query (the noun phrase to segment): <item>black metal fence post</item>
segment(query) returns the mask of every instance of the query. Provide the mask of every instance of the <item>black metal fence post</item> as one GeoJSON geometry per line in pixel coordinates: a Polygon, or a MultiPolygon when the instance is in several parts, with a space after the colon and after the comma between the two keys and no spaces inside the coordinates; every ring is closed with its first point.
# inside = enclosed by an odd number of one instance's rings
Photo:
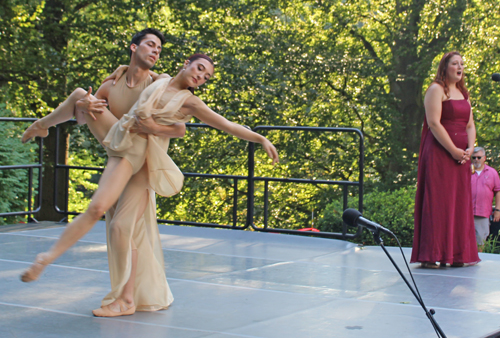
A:
{"type": "Polygon", "coordinates": [[[255,144],[252,142],[249,143],[248,152],[248,187],[247,192],[248,190],[247,197],[247,218],[245,228],[253,227],[254,205],[254,170],[255,160],[254,162],[255,144]]]}

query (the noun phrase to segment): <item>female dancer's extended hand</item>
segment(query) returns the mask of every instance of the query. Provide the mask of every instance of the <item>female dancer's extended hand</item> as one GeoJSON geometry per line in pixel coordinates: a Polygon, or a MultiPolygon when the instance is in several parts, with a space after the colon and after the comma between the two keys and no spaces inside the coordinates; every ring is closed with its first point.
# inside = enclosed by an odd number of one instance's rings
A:
{"type": "Polygon", "coordinates": [[[272,143],[266,138],[262,143],[262,146],[272,160],[274,165],[279,162],[279,157],[276,149],[272,143]]]}
{"type": "Polygon", "coordinates": [[[95,99],[95,97],[91,96],[92,92],[92,87],[89,87],[86,95],[81,99],[76,102],[76,108],[77,112],[80,111],[84,113],[88,113],[95,121],[96,119],[95,114],[97,113],[102,114],[107,104],[106,100],[99,99],[95,99]]]}

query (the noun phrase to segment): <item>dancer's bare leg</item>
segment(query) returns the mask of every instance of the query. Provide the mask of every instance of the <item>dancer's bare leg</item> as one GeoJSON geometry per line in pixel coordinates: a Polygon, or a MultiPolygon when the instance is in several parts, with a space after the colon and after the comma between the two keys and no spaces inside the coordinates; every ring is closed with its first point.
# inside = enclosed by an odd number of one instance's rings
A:
{"type": "Polygon", "coordinates": [[[93,195],[92,200],[86,212],[75,218],[66,228],[56,243],[51,247],[49,251],[38,255],[33,265],[24,272],[21,278],[24,282],[29,282],[37,279],[47,264],[51,263],[60,256],[88,232],[102,216],[118,199],[131,177],[133,172],[131,164],[125,158],[109,157],[108,164],[101,177],[97,191],[93,195]]]}
{"type": "MultiPolygon", "coordinates": [[[[75,117],[75,106],[77,101],[85,97],[89,93],[82,88],[78,88],[72,92],[68,98],[63,102],[52,112],[46,116],[34,122],[31,126],[27,128],[22,137],[22,142],[25,143],[34,137],[46,137],[48,134],[48,128],[67,121],[75,117]]],[[[93,95],[89,95],[92,100],[97,100],[93,95]]],[[[90,121],[86,118],[87,123],[90,121]]],[[[111,116],[112,114],[108,111],[111,116]]]]}
{"type": "Polygon", "coordinates": [[[46,116],[34,122],[24,133],[22,139],[23,143],[27,142],[32,138],[36,136],[42,137],[46,137],[48,134],[48,128],[69,120],[74,117],[75,110],[75,106],[76,102],[84,97],[86,93],[79,88],[70,94],[70,96],[63,102],[52,112],[46,116]]]}
{"type": "Polygon", "coordinates": [[[119,296],[110,304],[102,307],[93,311],[94,316],[106,317],[110,317],[126,315],[130,315],[135,312],[134,295],[138,253],[132,238],[134,227],[144,213],[148,202],[148,175],[147,164],[145,164],[141,170],[132,177],[119,200],[108,234],[109,238],[109,245],[108,250],[113,250],[113,255],[109,256],[111,265],[123,272],[127,271],[127,256],[131,246],[132,247],[131,268],[130,275],[119,296]],[[128,218],[133,215],[135,216],[133,220],[123,219],[128,218]]]}

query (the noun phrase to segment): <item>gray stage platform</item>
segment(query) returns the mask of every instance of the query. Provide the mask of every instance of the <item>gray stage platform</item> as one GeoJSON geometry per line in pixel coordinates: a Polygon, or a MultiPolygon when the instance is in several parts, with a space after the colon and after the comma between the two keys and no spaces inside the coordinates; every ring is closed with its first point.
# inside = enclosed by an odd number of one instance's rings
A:
{"type": "MultiPolygon", "coordinates": [[[[427,317],[379,247],[360,248],[348,242],[274,234],[160,225],[168,278],[176,300],[168,310],[110,319],[93,318],[90,311],[99,306],[101,299],[109,290],[104,225],[101,221],[87,236],[46,271],[38,282],[27,284],[20,282],[19,275],[34,258],[36,253],[47,249],[61,233],[62,228],[49,223],[33,228],[0,227],[0,337],[121,337],[186,337],[267,337],[271,338],[334,337],[436,337],[427,317]]],[[[492,332],[500,330],[500,255],[481,254],[481,264],[472,267],[423,270],[411,265],[426,305],[437,310],[436,319],[448,337],[483,337],[492,332]]],[[[395,247],[389,249],[398,262],[402,262],[395,247]]],[[[411,249],[405,249],[408,258],[411,249]]]]}

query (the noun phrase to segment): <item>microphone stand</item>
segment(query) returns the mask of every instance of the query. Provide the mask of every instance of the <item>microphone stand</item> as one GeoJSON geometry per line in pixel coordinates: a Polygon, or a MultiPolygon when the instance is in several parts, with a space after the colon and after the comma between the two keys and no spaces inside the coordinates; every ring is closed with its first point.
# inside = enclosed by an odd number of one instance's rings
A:
{"type": "Polygon", "coordinates": [[[432,315],[436,314],[434,309],[427,310],[425,305],[419,294],[417,294],[411,285],[405,277],[389,253],[386,249],[380,236],[379,229],[372,231],[374,241],[379,244],[390,260],[415,297],[423,309],[434,328],[438,336],[442,338],[446,338],[446,336],[432,315]]]}

